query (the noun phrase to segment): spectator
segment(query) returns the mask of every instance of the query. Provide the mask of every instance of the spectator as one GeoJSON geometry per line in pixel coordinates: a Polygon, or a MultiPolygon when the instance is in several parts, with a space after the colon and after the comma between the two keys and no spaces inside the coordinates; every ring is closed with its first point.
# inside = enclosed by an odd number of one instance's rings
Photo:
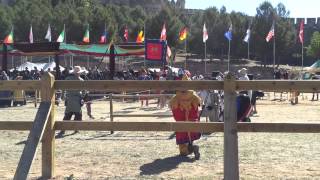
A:
{"type": "MultiPolygon", "coordinates": [[[[141,69],[140,72],[140,76],[139,74],[138,80],[152,80],[152,78],[148,75],[146,70],[145,69],[141,69]]],[[[142,108],[144,104],[144,99],[146,102],[146,104],[147,108],[149,104],[148,101],[148,97],[140,97],[141,105],[142,108]]],[[[150,94],[150,91],[146,91],[141,94],[150,94]]]]}

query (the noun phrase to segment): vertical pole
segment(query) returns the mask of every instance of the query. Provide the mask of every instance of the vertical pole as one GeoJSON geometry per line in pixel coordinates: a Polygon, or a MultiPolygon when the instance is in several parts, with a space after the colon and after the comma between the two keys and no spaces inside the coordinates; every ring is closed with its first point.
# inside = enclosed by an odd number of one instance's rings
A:
{"type": "Polygon", "coordinates": [[[250,43],[248,38],[248,44],[247,42],[248,49],[247,47],[248,51],[248,60],[250,60],[250,43]]]}
{"type": "MultiPolygon", "coordinates": [[[[110,105],[110,122],[113,122],[113,98],[112,94],[109,95],[110,105]]],[[[110,131],[111,134],[115,133],[113,132],[115,131],[110,131]]]]}
{"type": "Polygon", "coordinates": [[[230,70],[230,51],[231,47],[230,49],[230,43],[231,43],[229,39],[228,43],[229,41],[228,46],[228,73],[230,70]]]}
{"type": "Polygon", "coordinates": [[[60,62],[59,55],[57,54],[55,54],[55,58],[54,61],[55,59],[56,69],[55,67],[56,71],[56,79],[59,80],[60,80],[61,73],[60,68],[60,62]]]}
{"type": "Polygon", "coordinates": [[[46,129],[43,135],[42,142],[42,178],[49,179],[55,176],[55,144],[55,133],[54,129],[55,117],[55,104],[54,106],[55,96],[54,83],[55,79],[53,75],[49,73],[47,73],[42,77],[41,82],[41,92],[42,102],[46,101],[47,102],[51,102],[52,109],[51,110],[47,124],[46,129]]]}
{"type": "Polygon", "coordinates": [[[89,56],[88,54],[87,59],[87,68],[89,68],[90,67],[89,56]]]}
{"type": "MultiPolygon", "coordinates": [[[[143,34],[145,40],[146,38],[146,23],[144,23],[144,33],[143,34]]],[[[144,55],[144,68],[148,68],[146,66],[146,58],[144,55]]]]}
{"type": "Polygon", "coordinates": [[[4,42],[3,45],[3,49],[2,64],[2,70],[7,71],[7,56],[8,58],[7,54],[8,56],[7,46],[4,42]]]}
{"type": "Polygon", "coordinates": [[[204,43],[204,55],[205,69],[204,67],[205,71],[205,75],[207,73],[206,60],[206,40],[204,43]]]}
{"type": "Polygon", "coordinates": [[[113,44],[111,44],[110,49],[109,64],[110,76],[110,78],[112,81],[115,73],[115,48],[113,44]]]}
{"type": "Polygon", "coordinates": [[[236,88],[236,84],[235,79],[229,71],[229,73],[224,82],[225,101],[224,110],[224,179],[227,180],[238,180],[239,178],[239,169],[238,150],[238,146],[237,125],[237,119],[236,98],[236,94],[235,90],[236,88]]]}
{"type": "MultiPolygon", "coordinates": [[[[275,33],[274,31],[273,44],[273,69],[275,73],[275,64],[276,60],[274,59],[276,59],[275,54],[275,41],[276,35],[275,37],[275,33]]],[[[275,32],[275,28],[274,26],[274,30],[275,32]]]]}
{"type": "Polygon", "coordinates": [[[185,59],[186,57],[185,62],[184,69],[187,69],[187,37],[185,40],[185,52],[186,56],[185,59]]]}
{"type": "Polygon", "coordinates": [[[302,42],[302,65],[301,69],[302,67],[301,71],[303,71],[304,63],[304,42],[302,42]]]}

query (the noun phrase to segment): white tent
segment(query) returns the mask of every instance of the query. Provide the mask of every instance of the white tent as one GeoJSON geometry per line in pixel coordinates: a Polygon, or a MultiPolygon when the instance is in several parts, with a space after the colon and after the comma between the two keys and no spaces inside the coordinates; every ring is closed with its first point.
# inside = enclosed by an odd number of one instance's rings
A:
{"type": "MultiPolygon", "coordinates": [[[[38,70],[40,70],[44,67],[45,63],[35,63],[28,62],[24,63],[17,67],[15,68],[19,71],[24,71],[27,67],[29,71],[33,70],[35,66],[36,67],[37,67],[38,70]]],[[[12,71],[15,69],[10,69],[10,71],[12,71]]]]}
{"type": "MultiPolygon", "coordinates": [[[[48,71],[50,69],[52,71],[56,68],[56,64],[53,60],[53,62],[47,63],[44,65],[42,69],[45,71],[48,71]]],[[[63,71],[65,68],[61,66],[58,67],[60,67],[60,71],[63,71]]]]}

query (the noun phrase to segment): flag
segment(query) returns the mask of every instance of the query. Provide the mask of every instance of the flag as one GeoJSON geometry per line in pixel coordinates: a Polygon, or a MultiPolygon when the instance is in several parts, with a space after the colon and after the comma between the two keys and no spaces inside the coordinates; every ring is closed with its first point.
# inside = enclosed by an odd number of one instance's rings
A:
{"type": "Polygon", "coordinates": [[[98,42],[102,43],[102,44],[107,42],[107,33],[106,28],[100,38],[100,41],[98,42]]]}
{"type": "Polygon", "coordinates": [[[231,24],[228,30],[224,35],[230,42],[232,39],[232,24],[231,24]]]}
{"type": "Polygon", "coordinates": [[[304,21],[302,20],[300,24],[299,37],[300,43],[302,43],[303,45],[304,39],[304,21]]]}
{"type": "Polygon", "coordinates": [[[143,43],[144,41],[144,32],[141,30],[138,35],[136,39],[136,42],[139,43],[143,43]]]}
{"type": "Polygon", "coordinates": [[[205,23],[204,22],[203,31],[203,42],[205,43],[208,39],[208,34],[205,23]]]}
{"type": "Polygon", "coordinates": [[[171,48],[167,45],[167,50],[166,59],[168,63],[172,54],[171,48]]]}
{"type": "Polygon", "coordinates": [[[83,38],[83,42],[85,43],[89,43],[90,41],[90,36],[89,29],[89,25],[88,25],[83,38]]]}
{"type": "Polygon", "coordinates": [[[179,39],[182,41],[186,39],[187,37],[187,28],[185,27],[180,31],[179,35],[179,39]]]}
{"type": "Polygon", "coordinates": [[[166,41],[167,36],[166,35],[166,27],[164,23],[163,26],[160,37],[160,40],[165,41],[166,41]]]}
{"type": "Polygon", "coordinates": [[[51,42],[51,28],[49,23],[48,28],[45,38],[46,39],[50,42],[51,42]]]}
{"type": "Polygon", "coordinates": [[[64,42],[65,36],[65,27],[62,32],[60,34],[57,40],[57,42],[61,42],[59,43],[64,42]]]}
{"type": "Polygon", "coordinates": [[[33,43],[33,35],[32,26],[31,24],[29,35],[29,42],[32,43],[33,43]]]}
{"type": "Polygon", "coordinates": [[[271,28],[268,34],[267,33],[266,41],[269,42],[275,34],[274,29],[274,23],[273,23],[271,28]]]}
{"type": "Polygon", "coordinates": [[[125,27],[124,34],[125,35],[123,35],[126,41],[128,41],[129,35],[128,29],[129,28],[125,27]]]}
{"type": "Polygon", "coordinates": [[[5,37],[4,42],[6,44],[12,44],[14,42],[13,29],[14,28],[12,28],[10,33],[5,37]]]}
{"type": "Polygon", "coordinates": [[[242,40],[247,43],[248,43],[250,39],[251,33],[250,27],[249,29],[248,27],[245,38],[242,40]]]}

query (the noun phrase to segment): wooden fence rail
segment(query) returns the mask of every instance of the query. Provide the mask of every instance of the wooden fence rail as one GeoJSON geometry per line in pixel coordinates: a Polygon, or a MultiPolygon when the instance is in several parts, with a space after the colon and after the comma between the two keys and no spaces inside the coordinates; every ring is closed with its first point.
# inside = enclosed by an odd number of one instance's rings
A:
{"type": "MultiPolygon", "coordinates": [[[[70,122],[56,121],[54,127],[54,131],[61,130],[71,130],[98,131],[165,131],[175,131],[179,129],[183,129],[183,131],[215,132],[224,132],[224,124],[216,122],[202,122],[198,123],[182,122],[136,122],[132,121],[128,122],[107,122],[103,121],[87,122],[70,122]]],[[[320,133],[320,124],[310,123],[244,123],[237,123],[237,128],[238,132],[242,132],[247,133],[247,132],[266,133],[320,133]]],[[[0,121],[0,130],[15,131],[28,131],[32,129],[33,122],[23,121],[0,121]]]]}
{"type": "MultiPolygon", "coordinates": [[[[259,81],[236,81],[229,73],[224,81],[55,81],[51,74],[45,74],[41,81],[0,81],[0,90],[12,90],[16,89],[33,90],[41,90],[42,102],[50,104],[51,109],[44,116],[49,118],[39,118],[44,120],[40,126],[41,132],[35,132],[40,128],[35,128],[38,121],[33,122],[0,122],[0,130],[31,130],[29,136],[36,138],[33,140],[29,138],[25,149],[29,149],[22,153],[21,159],[28,159],[24,162],[31,165],[33,157],[26,158],[30,153],[34,155],[35,151],[33,151],[39,143],[37,136],[40,140],[43,131],[42,139],[42,178],[52,178],[55,174],[54,168],[55,162],[55,141],[54,132],[57,130],[83,130],[94,131],[99,130],[104,131],[108,130],[113,131],[189,131],[212,132],[224,132],[224,180],[230,180],[239,179],[238,140],[238,132],[261,132],[284,133],[320,133],[320,124],[269,123],[236,123],[236,91],[250,89],[255,90],[278,91],[291,91],[314,92],[320,89],[320,80],[304,81],[275,81],[271,80],[259,81]],[[206,123],[202,122],[198,123],[182,122],[113,122],[113,116],[110,122],[55,122],[54,111],[55,113],[54,104],[55,90],[93,90],[97,91],[101,90],[118,92],[132,90],[185,90],[188,89],[198,90],[209,89],[224,90],[225,94],[224,123],[206,123]],[[46,123],[45,131],[43,130],[46,123]]],[[[22,161],[17,168],[15,179],[24,179],[28,173],[29,166],[21,166],[22,161]]]]}

